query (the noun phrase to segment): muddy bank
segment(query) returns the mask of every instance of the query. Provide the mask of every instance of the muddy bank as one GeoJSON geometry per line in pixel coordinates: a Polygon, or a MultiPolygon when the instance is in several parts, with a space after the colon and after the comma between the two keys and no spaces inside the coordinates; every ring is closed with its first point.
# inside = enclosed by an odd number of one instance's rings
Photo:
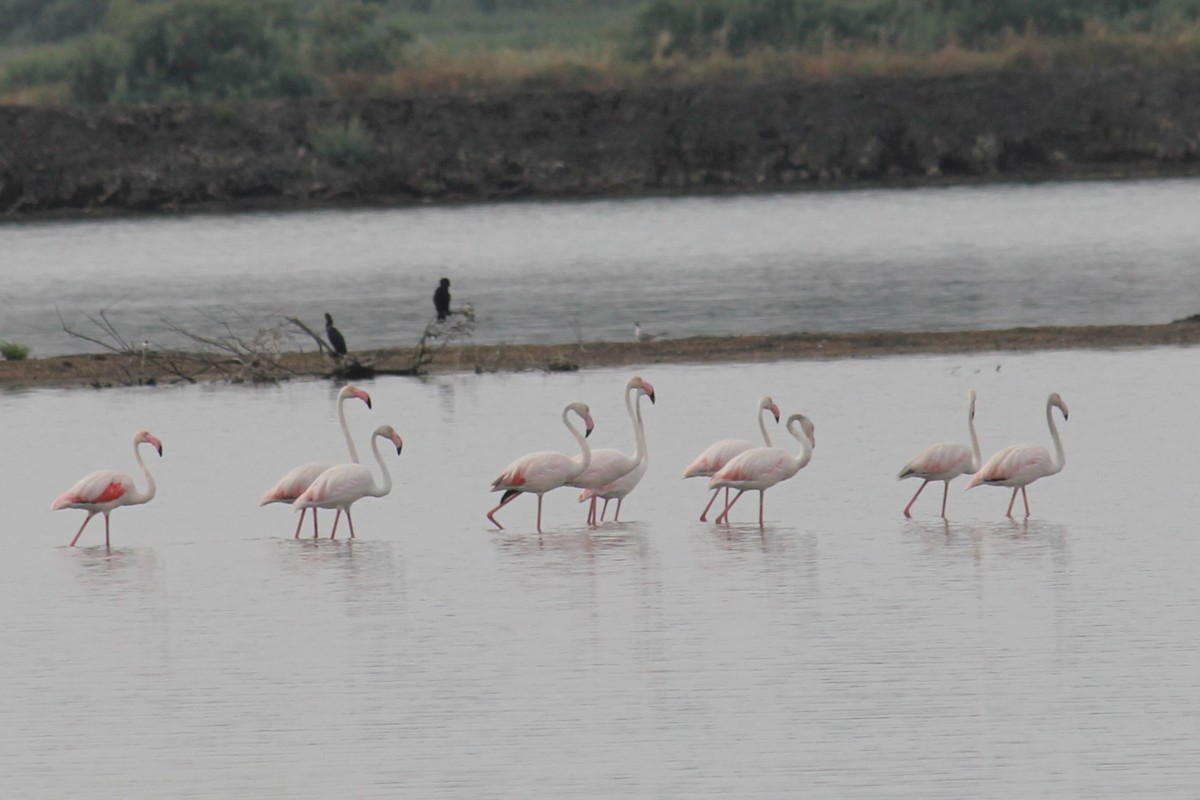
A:
{"type": "Polygon", "coordinates": [[[10,219],[34,215],[491,201],[509,198],[623,197],[674,192],[736,192],[998,180],[1058,179],[1103,176],[1197,174],[1200,170],[1200,70],[1120,69],[1088,72],[1018,73],[948,77],[876,78],[620,90],[469,93],[458,95],[246,103],[199,106],[37,108],[0,106],[0,213],[10,219]]]}
{"type": "MultiPolygon", "coordinates": [[[[931,332],[807,333],[767,336],[707,337],[641,342],[599,342],[557,345],[472,345],[449,347],[439,353],[429,370],[433,373],[526,371],[531,370],[564,371],[626,365],[641,368],[647,365],[857,358],[899,355],[1078,349],[1137,348],[1155,346],[1195,346],[1200,344],[1200,315],[1184,320],[1162,325],[1129,326],[1036,327],[995,330],[931,332]]],[[[12,389],[44,386],[100,388],[123,385],[179,383],[180,376],[134,355],[90,354],[0,363],[0,387],[12,389]]],[[[413,350],[407,347],[355,352],[355,358],[381,375],[405,373],[413,363],[413,350]]],[[[336,366],[326,355],[313,352],[286,354],[282,360],[285,379],[329,377],[336,366]]],[[[228,374],[207,373],[191,376],[197,380],[228,380],[228,374]]]]}

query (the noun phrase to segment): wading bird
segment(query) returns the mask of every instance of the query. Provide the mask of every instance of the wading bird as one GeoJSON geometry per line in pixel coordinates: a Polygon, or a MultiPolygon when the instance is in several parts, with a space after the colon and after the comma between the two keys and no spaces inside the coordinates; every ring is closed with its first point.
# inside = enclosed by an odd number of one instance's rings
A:
{"type": "Polygon", "coordinates": [[[760,495],[759,522],[761,528],[764,523],[764,502],[765,490],[793,476],[809,463],[815,443],[815,429],[813,424],[804,414],[794,414],[787,419],[786,428],[800,443],[801,449],[799,456],[794,457],[781,448],[773,447],[754,448],[737,455],[710,479],[707,487],[715,489],[725,487],[737,489],[737,493],[717,518],[716,523],[728,522],[728,515],[733,506],[746,491],[757,490],[760,495]]]}
{"type": "Polygon", "coordinates": [[[105,546],[110,547],[109,528],[109,515],[114,508],[148,503],[155,496],[156,486],[153,477],[143,461],[138,448],[142,443],[151,444],[162,457],[162,442],[144,429],[135,434],[133,441],[135,460],[145,476],[148,488],[143,492],[138,490],[133,479],[127,474],[109,470],[96,471],[86,476],[57,498],[51,505],[51,510],[75,508],[87,511],[87,516],[70,543],[73,548],[86,526],[97,513],[103,513],[105,521],[105,546]]]}
{"type": "MultiPolygon", "coordinates": [[[[260,506],[275,503],[292,504],[316,479],[320,475],[333,465],[325,463],[308,463],[296,467],[288,472],[262,496],[260,506]]],[[[372,407],[371,399],[368,393],[352,385],[346,385],[339,392],[337,398],[337,416],[344,437],[351,462],[358,464],[359,457],[346,420],[344,406],[345,401],[350,398],[357,398],[365,402],[368,408],[372,407]]],[[[299,538],[301,528],[307,508],[302,511],[293,538],[299,538]]],[[[313,516],[314,539],[319,537],[317,511],[314,507],[313,516]]]]}
{"type": "Polygon", "coordinates": [[[590,500],[587,525],[597,525],[597,498],[604,499],[604,505],[599,517],[601,522],[610,499],[618,499],[614,520],[618,519],[622,501],[638,484],[645,472],[648,458],[640,406],[640,397],[647,396],[653,405],[655,399],[654,386],[635,375],[627,381],[624,394],[626,408],[632,424],[635,438],[635,451],[632,457],[617,450],[605,448],[592,450],[590,463],[587,470],[569,484],[582,489],[579,502],[590,500]]]}
{"type": "Polygon", "coordinates": [[[504,529],[496,519],[493,515],[521,493],[536,493],[538,502],[537,529],[541,534],[542,504],[545,493],[567,484],[587,469],[592,457],[586,439],[595,427],[588,406],[583,402],[572,402],[563,409],[562,420],[579,445],[582,456],[577,460],[556,451],[540,451],[525,455],[512,462],[492,483],[492,491],[504,491],[500,503],[487,513],[487,517],[497,528],[504,529]],[[573,413],[584,422],[585,430],[582,434],[571,422],[568,415],[573,413]]]}
{"type": "Polygon", "coordinates": [[[293,507],[301,509],[316,508],[337,508],[330,540],[336,538],[336,530],[342,512],[347,516],[351,539],[356,537],[351,514],[351,504],[367,496],[382,497],[388,494],[392,487],[392,479],[378,447],[378,439],[386,439],[396,446],[397,456],[402,452],[403,442],[400,436],[391,425],[382,425],[372,433],[371,448],[382,473],[382,483],[377,485],[369,469],[357,463],[342,464],[331,467],[320,474],[310,487],[294,501],[293,507]]]}
{"type": "MultiPolygon", "coordinates": [[[[686,467],[683,475],[684,479],[698,476],[711,477],[731,459],[737,455],[756,446],[753,442],[745,440],[725,439],[711,445],[686,467]]],[[[780,410],[770,396],[763,396],[758,406],[758,421],[765,447],[771,447],[771,441],[763,416],[763,411],[770,411],[777,423],[780,418],[780,410]]],[[[702,522],[706,521],[708,513],[719,492],[719,488],[713,492],[699,519],[702,522]]],[[[729,497],[727,488],[725,502],[729,505],[729,497]]]]}
{"type": "Polygon", "coordinates": [[[941,516],[945,519],[949,485],[956,476],[978,472],[981,462],[981,455],[974,422],[976,402],[976,392],[972,388],[968,393],[968,423],[971,441],[970,447],[960,442],[944,442],[930,446],[916,455],[898,474],[898,480],[913,477],[922,478],[923,482],[903,511],[905,517],[911,517],[911,509],[917,498],[930,481],[944,481],[944,492],[941,516]]]}
{"type": "Polygon", "coordinates": [[[1030,516],[1026,487],[1037,479],[1061,472],[1065,464],[1065,451],[1051,411],[1055,406],[1061,410],[1065,422],[1068,418],[1068,407],[1058,393],[1051,393],[1046,402],[1046,418],[1055,449],[1053,458],[1045,447],[1035,444],[1022,444],[1009,446],[995,453],[971,479],[967,484],[966,489],[982,484],[1014,488],[1006,514],[1010,518],[1018,489],[1022,495],[1025,506],[1026,517],[1030,516]]]}

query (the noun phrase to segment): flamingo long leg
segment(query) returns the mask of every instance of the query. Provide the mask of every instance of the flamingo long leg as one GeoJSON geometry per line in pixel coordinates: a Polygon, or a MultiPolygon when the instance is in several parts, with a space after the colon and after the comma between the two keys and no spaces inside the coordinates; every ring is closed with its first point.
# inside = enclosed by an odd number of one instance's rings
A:
{"type": "MultiPolygon", "coordinates": [[[[294,535],[294,539],[298,539],[300,535],[301,527],[302,527],[308,508],[303,508],[294,535]]],[[[315,520],[315,510],[314,512],[314,522],[315,520]]]]}
{"type": "Polygon", "coordinates": [[[946,511],[950,481],[946,480],[948,481],[944,481],[944,492],[941,516],[944,518],[946,517],[946,511]]]}
{"type": "Polygon", "coordinates": [[[314,506],[312,518],[314,533],[314,540],[319,539],[318,520],[317,510],[314,506]]]}
{"type": "MultiPolygon", "coordinates": [[[[603,522],[605,517],[610,498],[605,498],[602,508],[601,507],[600,521],[603,522]]],[[[618,508],[619,506],[619,501],[618,502],[618,508]]]]}
{"type": "Polygon", "coordinates": [[[1021,491],[1024,502],[1026,514],[1026,518],[1030,516],[1030,509],[1027,496],[1026,487],[1021,487],[1021,491]]]}
{"type": "Polygon", "coordinates": [[[356,538],[351,514],[351,510],[348,505],[345,510],[350,530],[350,538],[356,538]]]}
{"type": "Polygon", "coordinates": [[[623,499],[624,498],[618,498],[618,501],[614,517],[614,521],[619,521],[619,516],[623,499]]]}
{"type": "Polygon", "coordinates": [[[493,515],[510,502],[517,497],[520,496],[520,493],[516,493],[501,501],[501,503],[487,513],[487,518],[499,529],[503,530],[504,526],[499,523],[494,517],[493,515]]]}
{"type": "Polygon", "coordinates": [[[904,510],[904,516],[911,519],[911,508],[923,490],[930,481],[925,479],[904,510]]]}
{"type": "Polygon", "coordinates": [[[105,528],[105,541],[106,549],[110,549],[109,511],[104,512],[105,528]]]}
{"type": "Polygon", "coordinates": [[[589,507],[589,511],[587,520],[587,524],[592,527],[596,526],[596,521],[597,499],[595,495],[593,495],[590,500],[589,507]]]}
{"type": "Polygon", "coordinates": [[[543,494],[538,494],[537,528],[538,534],[542,533],[541,523],[542,517],[543,494]]]}
{"type": "Polygon", "coordinates": [[[765,494],[765,490],[759,490],[760,496],[759,520],[760,524],[760,528],[764,527],[764,512],[765,494]]]}
{"type": "MultiPolygon", "coordinates": [[[[700,516],[699,521],[704,522],[706,521],[707,515],[720,491],[719,487],[714,490],[711,498],[700,516]]],[[[726,503],[728,503],[728,490],[726,490],[726,503]]]]}
{"type": "Polygon", "coordinates": [[[1017,494],[1019,487],[1014,487],[1006,515],[1011,518],[1012,516],[1012,510],[1017,494]]]}
{"type": "Polygon", "coordinates": [[[336,539],[336,532],[339,520],[342,513],[342,509],[338,508],[335,516],[335,520],[331,534],[331,540],[336,539]]]}
{"type": "Polygon", "coordinates": [[[747,490],[742,489],[738,492],[731,501],[727,503],[724,510],[721,515],[719,515],[715,521],[716,524],[721,524],[723,519],[728,524],[728,515],[733,506],[747,490]]]}
{"type": "Polygon", "coordinates": [[[69,546],[74,547],[81,535],[84,529],[93,517],[96,512],[89,512],[87,516],[74,537],[71,541],[69,546]]]}

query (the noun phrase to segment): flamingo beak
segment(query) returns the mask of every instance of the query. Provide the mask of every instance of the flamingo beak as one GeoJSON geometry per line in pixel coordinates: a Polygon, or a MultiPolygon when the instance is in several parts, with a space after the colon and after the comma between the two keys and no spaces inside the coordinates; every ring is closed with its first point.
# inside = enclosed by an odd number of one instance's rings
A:
{"type": "Polygon", "coordinates": [[[148,440],[156,449],[161,458],[163,454],[163,446],[160,440],[153,436],[149,436],[148,440]]]}
{"type": "Polygon", "coordinates": [[[372,401],[370,396],[366,391],[359,390],[355,393],[357,397],[365,402],[369,409],[373,408],[372,401]]]}
{"type": "Polygon", "coordinates": [[[585,419],[586,426],[585,427],[585,438],[589,437],[592,432],[594,427],[594,423],[589,414],[585,419]]]}
{"type": "Polygon", "coordinates": [[[396,446],[397,455],[401,454],[403,445],[403,441],[401,437],[397,434],[392,437],[392,441],[396,446]]]}
{"type": "Polygon", "coordinates": [[[780,409],[775,403],[770,406],[771,413],[772,412],[776,422],[778,423],[780,419],[781,415],[780,409]]]}

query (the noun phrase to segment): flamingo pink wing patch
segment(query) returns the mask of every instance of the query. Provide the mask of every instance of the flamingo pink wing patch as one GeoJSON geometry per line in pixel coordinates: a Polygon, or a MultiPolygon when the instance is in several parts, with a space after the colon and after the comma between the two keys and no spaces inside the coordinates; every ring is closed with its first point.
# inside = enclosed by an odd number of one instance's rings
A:
{"type": "Polygon", "coordinates": [[[111,481],[98,496],[92,497],[86,497],[79,495],[70,498],[68,502],[75,503],[93,503],[97,504],[110,502],[123,496],[126,490],[123,484],[117,481],[111,481]]]}

